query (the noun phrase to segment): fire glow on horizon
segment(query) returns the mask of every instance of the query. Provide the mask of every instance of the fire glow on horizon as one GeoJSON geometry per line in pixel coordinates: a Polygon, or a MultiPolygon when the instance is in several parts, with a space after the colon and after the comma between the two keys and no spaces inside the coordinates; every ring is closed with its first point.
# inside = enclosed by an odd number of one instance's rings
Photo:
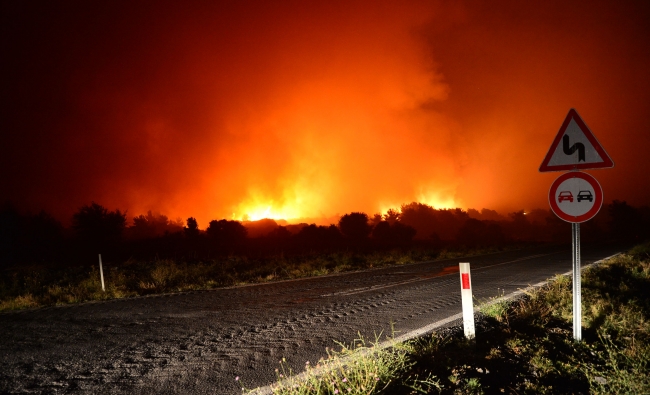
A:
{"type": "MultiPolygon", "coordinates": [[[[240,221],[257,221],[263,219],[285,220],[290,223],[298,221],[307,218],[314,218],[309,216],[309,211],[300,211],[291,206],[276,208],[271,204],[266,206],[262,204],[258,205],[251,205],[241,204],[239,212],[244,214],[233,213],[230,219],[240,221]]],[[[424,196],[416,201],[426,204],[436,209],[448,209],[459,208],[451,198],[445,201],[441,200],[425,198],[424,196]]],[[[383,215],[387,214],[389,210],[399,210],[402,203],[395,203],[397,204],[381,206],[378,210],[368,212],[372,214],[377,213],[383,215]]]]}
{"type": "Polygon", "coordinates": [[[438,208],[491,209],[504,213],[549,206],[545,196],[554,174],[538,174],[537,168],[569,108],[576,108],[617,164],[616,168],[597,173],[607,197],[641,205],[650,202],[647,155],[650,144],[646,103],[650,102],[650,58],[645,41],[649,34],[649,5],[553,0],[537,4],[516,2],[372,1],[231,2],[183,3],[161,0],[154,6],[137,2],[126,9],[110,2],[88,3],[75,7],[35,2],[12,2],[0,15],[7,39],[3,40],[5,90],[0,128],[10,137],[0,146],[1,201],[19,202],[34,211],[43,209],[63,219],[92,201],[136,215],[152,210],[176,218],[196,217],[203,228],[211,219],[327,219],[350,212],[383,213],[414,201],[438,208]]]}

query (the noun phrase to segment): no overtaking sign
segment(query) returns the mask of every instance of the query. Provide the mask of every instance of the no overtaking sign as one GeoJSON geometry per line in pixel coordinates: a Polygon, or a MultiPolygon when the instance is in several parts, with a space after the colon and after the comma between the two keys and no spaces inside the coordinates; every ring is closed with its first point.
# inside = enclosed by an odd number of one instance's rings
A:
{"type": "Polygon", "coordinates": [[[577,172],[570,172],[562,175],[555,180],[549,190],[549,203],[552,210],[558,217],[565,221],[573,223],[579,223],[584,222],[594,217],[599,211],[602,206],[603,198],[602,188],[596,179],[587,173],[577,172]]]}

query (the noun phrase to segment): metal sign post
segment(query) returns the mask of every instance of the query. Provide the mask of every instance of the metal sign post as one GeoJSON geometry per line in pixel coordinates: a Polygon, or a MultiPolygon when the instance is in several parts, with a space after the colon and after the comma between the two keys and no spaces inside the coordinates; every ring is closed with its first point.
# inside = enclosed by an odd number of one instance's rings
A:
{"type": "Polygon", "coordinates": [[[562,220],[572,223],[572,256],[573,268],[572,272],[573,292],[573,336],[576,341],[582,341],[581,326],[581,264],[580,241],[580,224],[594,217],[601,208],[603,201],[603,194],[602,189],[596,179],[590,175],[577,171],[583,169],[613,168],[614,163],[584,122],[580,117],[575,109],[571,109],[564,121],[539,169],[542,172],[571,170],[556,179],[551,186],[548,197],[551,209],[562,220]]]}
{"type": "Polygon", "coordinates": [[[573,300],[573,330],[574,340],[581,341],[581,316],[581,264],[580,241],[580,223],[590,219],[597,214],[602,205],[603,197],[602,189],[597,181],[588,174],[574,171],[564,174],[554,181],[549,191],[549,203],[552,210],[559,218],[572,224],[572,264],[573,300]]]}
{"type": "Polygon", "coordinates": [[[572,256],[573,266],[573,272],[572,276],[573,284],[573,332],[574,340],[581,341],[582,337],[581,332],[581,266],[580,241],[580,223],[572,223],[572,242],[573,252],[572,256]]]}

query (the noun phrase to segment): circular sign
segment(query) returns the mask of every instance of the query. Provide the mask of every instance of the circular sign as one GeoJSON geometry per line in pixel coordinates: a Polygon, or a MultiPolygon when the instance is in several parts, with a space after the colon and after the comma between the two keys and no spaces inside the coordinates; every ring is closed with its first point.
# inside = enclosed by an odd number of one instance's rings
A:
{"type": "Polygon", "coordinates": [[[574,171],[562,175],[555,180],[551,186],[549,192],[549,203],[552,210],[558,217],[565,221],[573,223],[579,223],[584,222],[594,217],[599,211],[602,205],[603,199],[603,194],[601,186],[594,177],[586,173],[574,171]]]}

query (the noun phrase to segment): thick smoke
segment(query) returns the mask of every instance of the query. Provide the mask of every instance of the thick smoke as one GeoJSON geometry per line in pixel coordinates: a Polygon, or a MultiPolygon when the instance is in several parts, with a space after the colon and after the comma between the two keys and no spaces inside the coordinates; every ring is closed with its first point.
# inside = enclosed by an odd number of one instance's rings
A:
{"type": "Polygon", "coordinates": [[[6,6],[2,17],[3,81],[7,94],[2,100],[2,126],[9,136],[1,151],[3,196],[33,209],[44,208],[64,218],[91,200],[138,215],[154,209],[173,218],[195,216],[203,228],[210,219],[327,218],[353,211],[376,213],[416,200],[437,207],[489,208],[501,211],[546,207],[546,191],[554,175],[538,175],[537,168],[569,108],[576,107],[618,165],[615,169],[598,174],[607,196],[638,204],[650,201],[650,191],[627,181],[628,176],[644,176],[648,111],[641,111],[649,96],[647,36],[648,10],[608,5],[568,6],[561,2],[525,7],[518,2],[451,4],[444,2],[300,2],[269,4],[257,2],[133,3],[17,3],[6,6]]]}

